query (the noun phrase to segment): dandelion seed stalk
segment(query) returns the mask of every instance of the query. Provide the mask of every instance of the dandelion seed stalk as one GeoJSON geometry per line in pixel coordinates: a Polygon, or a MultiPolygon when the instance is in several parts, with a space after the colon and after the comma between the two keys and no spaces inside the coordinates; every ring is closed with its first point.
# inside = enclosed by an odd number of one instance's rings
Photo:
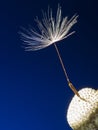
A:
{"type": "Polygon", "coordinates": [[[71,89],[77,96],[81,98],[78,92],[71,82],[70,81],[67,73],[64,65],[60,54],[56,44],[54,42],[54,46],[56,50],[58,56],[63,70],[67,81],[68,83],[68,85],[71,89]]]}

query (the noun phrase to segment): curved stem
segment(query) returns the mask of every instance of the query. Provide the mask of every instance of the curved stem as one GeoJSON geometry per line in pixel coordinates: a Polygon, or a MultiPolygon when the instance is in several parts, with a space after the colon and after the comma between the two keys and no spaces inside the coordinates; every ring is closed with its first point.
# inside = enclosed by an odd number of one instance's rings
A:
{"type": "Polygon", "coordinates": [[[70,81],[67,73],[65,68],[61,57],[58,49],[55,43],[54,44],[55,48],[57,53],[62,67],[67,81],[68,83],[68,85],[71,89],[77,96],[81,98],[78,92],[71,82],[70,81]]]}

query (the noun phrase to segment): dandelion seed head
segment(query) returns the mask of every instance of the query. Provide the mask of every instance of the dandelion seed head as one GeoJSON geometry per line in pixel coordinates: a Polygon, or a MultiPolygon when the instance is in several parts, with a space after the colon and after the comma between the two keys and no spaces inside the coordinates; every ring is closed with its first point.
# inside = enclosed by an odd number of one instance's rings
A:
{"type": "Polygon", "coordinates": [[[24,42],[26,46],[25,45],[26,50],[33,51],[37,50],[42,49],[51,45],[52,44],[62,40],[66,38],[74,33],[74,31],[70,33],[69,32],[72,26],[77,22],[77,17],[79,16],[75,15],[69,20],[68,21],[68,17],[66,17],[62,18],[62,13],[61,8],[62,7],[58,6],[57,12],[55,17],[53,17],[53,14],[51,9],[49,8],[47,13],[45,12],[41,13],[43,14],[43,16],[42,20],[39,20],[37,16],[35,20],[36,21],[38,29],[38,31],[35,31],[37,30],[31,28],[27,30],[21,32],[21,35],[22,39],[24,42]]]}
{"type": "Polygon", "coordinates": [[[81,100],[80,98],[75,95],[71,101],[71,103],[69,105],[67,113],[67,120],[69,124],[72,128],[74,130],[98,130],[98,90],[95,90],[91,88],[84,88],[80,90],[79,93],[81,97],[85,99],[86,100],[81,100]]]}

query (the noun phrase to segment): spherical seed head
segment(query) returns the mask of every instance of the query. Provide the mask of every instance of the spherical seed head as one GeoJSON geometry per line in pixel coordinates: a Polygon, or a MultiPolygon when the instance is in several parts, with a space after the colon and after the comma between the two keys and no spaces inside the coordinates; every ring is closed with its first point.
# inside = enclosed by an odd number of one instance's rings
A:
{"type": "Polygon", "coordinates": [[[73,130],[98,130],[98,90],[95,90],[91,88],[84,88],[80,90],[79,93],[80,95],[84,100],[81,99],[75,95],[71,101],[71,103],[69,105],[67,113],[67,120],[70,126],[73,130]]]}

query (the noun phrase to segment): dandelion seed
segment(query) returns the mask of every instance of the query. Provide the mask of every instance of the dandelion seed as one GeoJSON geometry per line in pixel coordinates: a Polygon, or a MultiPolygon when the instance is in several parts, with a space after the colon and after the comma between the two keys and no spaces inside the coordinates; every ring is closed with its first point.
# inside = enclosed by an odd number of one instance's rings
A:
{"type": "Polygon", "coordinates": [[[60,41],[66,38],[74,33],[76,31],[74,31],[70,33],[69,32],[72,26],[76,23],[77,23],[77,17],[79,16],[75,15],[69,20],[68,21],[68,17],[66,17],[62,18],[62,13],[61,8],[62,7],[58,6],[56,17],[53,17],[53,14],[51,9],[48,9],[48,13],[44,12],[46,13],[43,12],[43,19],[41,20],[39,20],[37,16],[36,20],[38,27],[38,31],[33,30],[35,29],[30,28],[29,30],[25,30],[25,32],[21,32],[22,39],[26,45],[25,49],[28,51],[34,51],[42,49],[47,47],[53,44],[54,44],[56,50],[61,64],[66,78],[69,86],[76,95],[80,97],[80,96],[75,88],[72,84],[69,79],[66,71],[62,60],[58,49],[56,45],[56,42],[60,41]]]}

